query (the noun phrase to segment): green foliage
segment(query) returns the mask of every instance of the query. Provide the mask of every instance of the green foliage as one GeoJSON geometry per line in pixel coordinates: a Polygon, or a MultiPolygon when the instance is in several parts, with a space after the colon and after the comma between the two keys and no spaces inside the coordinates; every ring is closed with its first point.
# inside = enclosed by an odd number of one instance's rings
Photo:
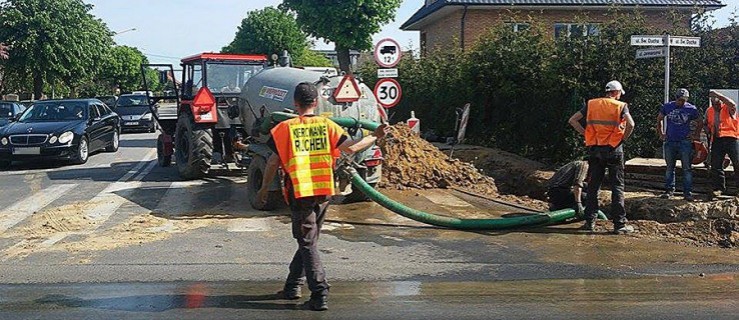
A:
{"type": "Polygon", "coordinates": [[[306,34],[301,30],[293,16],[285,12],[272,7],[267,7],[261,10],[249,11],[239,27],[234,39],[230,44],[222,49],[222,52],[227,53],[264,54],[270,56],[273,54],[280,54],[284,50],[288,50],[295,61],[303,58],[303,55],[308,54],[307,49],[311,44],[306,34]]]}
{"type": "Polygon", "coordinates": [[[321,38],[335,42],[342,70],[350,73],[349,62],[349,49],[368,50],[372,48],[372,36],[380,31],[382,26],[390,22],[394,19],[395,12],[400,5],[401,0],[284,0],[280,8],[294,12],[297,17],[297,22],[307,33],[316,38],[321,38]]]}
{"type": "Polygon", "coordinates": [[[323,55],[315,51],[311,50],[305,50],[303,54],[297,58],[294,57],[293,64],[298,67],[305,67],[303,66],[312,67],[334,67],[331,61],[323,55]]]}
{"type": "MultiPolygon", "coordinates": [[[[142,52],[136,48],[125,46],[115,46],[106,51],[105,59],[94,80],[89,82],[82,87],[80,91],[81,95],[86,96],[93,96],[114,94],[116,87],[123,92],[129,92],[143,89],[143,84],[140,66],[148,63],[148,60],[142,52]]],[[[147,75],[147,83],[151,91],[157,91],[160,87],[158,73],[154,70],[148,70],[147,75]]]]}
{"type": "MultiPolygon", "coordinates": [[[[631,34],[661,34],[659,30],[649,27],[642,15],[624,15],[614,10],[612,22],[600,25],[600,35],[593,37],[574,37],[553,39],[551,27],[533,23],[531,28],[522,32],[515,32],[503,25],[494,28],[479,40],[473,48],[465,52],[458,50],[435,51],[420,59],[405,57],[399,66],[399,80],[403,88],[403,99],[400,105],[390,110],[394,122],[407,119],[412,109],[420,119],[424,130],[431,129],[443,136],[453,136],[455,110],[468,102],[473,106],[467,134],[469,142],[496,147],[550,163],[565,162],[584,155],[583,139],[567,123],[568,118],[582,107],[588,99],[604,96],[604,83],[616,79],[623,83],[627,92],[624,98],[636,123],[635,135],[626,143],[627,156],[655,156],[660,143],[655,132],[657,114],[663,101],[664,59],[635,59],[636,47],[629,46],[631,34]]],[[[710,88],[736,88],[739,83],[739,26],[734,25],[721,30],[712,30],[709,26],[691,30],[676,28],[673,34],[702,37],[702,48],[674,48],[672,57],[671,91],[683,86],[691,91],[692,102],[702,109],[707,108],[707,93],[710,88]]],[[[375,83],[376,66],[367,64],[359,71],[370,86],[375,83]]]]}
{"type": "Polygon", "coordinates": [[[13,78],[20,82],[32,80],[35,95],[40,96],[43,92],[45,83],[55,83],[59,81],[75,90],[84,83],[89,82],[104,62],[106,52],[113,43],[110,32],[104,23],[89,13],[92,6],[84,3],[80,0],[7,0],[0,3],[0,42],[10,45],[10,57],[5,66],[6,72],[13,78]]]}

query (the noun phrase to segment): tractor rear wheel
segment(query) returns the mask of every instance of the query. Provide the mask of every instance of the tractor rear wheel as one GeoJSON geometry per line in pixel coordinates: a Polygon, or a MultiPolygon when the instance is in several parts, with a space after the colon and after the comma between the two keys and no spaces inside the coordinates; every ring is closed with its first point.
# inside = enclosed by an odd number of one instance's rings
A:
{"type": "Polygon", "coordinates": [[[190,180],[203,178],[209,172],[213,151],[213,139],[211,129],[194,123],[189,116],[185,114],[181,114],[178,119],[175,137],[175,154],[178,170],[180,175],[183,179],[190,180]]]}
{"type": "Polygon", "coordinates": [[[261,188],[266,165],[266,160],[261,156],[255,155],[251,161],[248,169],[247,186],[247,198],[252,208],[262,211],[268,211],[273,210],[284,204],[284,200],[280,191],[270,191],[267,198],[267,201],[264,205],[257,203],[257,196],[258,192],[261,188]]]}

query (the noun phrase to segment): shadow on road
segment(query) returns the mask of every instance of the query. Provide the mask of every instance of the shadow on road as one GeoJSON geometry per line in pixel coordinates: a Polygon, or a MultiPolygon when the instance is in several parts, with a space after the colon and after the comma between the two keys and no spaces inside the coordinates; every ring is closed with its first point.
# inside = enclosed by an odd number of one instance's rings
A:
{"type": "Polygon", "coordinates": [[[168,185],[164,186],[148,186],[114,192],[141,207],[150,210],[154,216],[174,220],[207,219],[231,219],[278,216],[286,215],[285,210],[259,211],[252,209],[246,197],[246,184],[223,178],[205,178],[201,184],[172,188],[168,185]]]}
{"type": "Polygon", "coordinates": [[[280,302],[276,294],[260,295],[233,295],[211,296],[196,294],[182,294],[178,295],[147,295],[91,299],[85,299],[61,295],[48,295],[34,301],[39,304],[52,304],[68,308],[88,308],[134,312],[163,312],[176,309],[217,308],[236,309],[269,310],[300,310],[303,305],[292,302],[280,302]]]}
{"type": "Polygon", "coordinates": [[[84,180],[108,182],[116,182],[126,173],[140,163],[136,161],[130,161],[128,162],[121,162],[111,163],[109,167],[96,167],[90,168],[80,167],[65,169],[61,169],[49,172],[46,173],[49,179],[54,180],[84,180]]]}

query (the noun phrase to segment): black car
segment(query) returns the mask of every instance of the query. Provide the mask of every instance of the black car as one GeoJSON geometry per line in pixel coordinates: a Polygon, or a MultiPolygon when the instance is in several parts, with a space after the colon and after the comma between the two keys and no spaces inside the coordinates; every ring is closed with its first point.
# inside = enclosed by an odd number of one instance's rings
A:
{"type": "Polygon", "coordinates": [[[153,118],[149,104],[149,100],[146,95],[136,94],[125,94],[120,96],[116,102],[114,109],[117,114],[121,117],[122,123],[122,129],[125,131],[141,131],[156,132],[157,126],[156,122],[153,118]]]}
{"type": "Polygon", "coordinates": [[[43,158],[66,159],[78,164],[85,163],[91,153],[103,149],[108,152],[114,152],[118,150],[120,133],[120,117],[97,99],[83,99],[81,100],[53,100],[37,101],[32,105],[15,121],[0,129],[0,167],[7,167],[13,161],[43,158]]]}
{"type": "Polygon", "coordinates": [[[118,98],[117,96],[113,95],[109,96],[104,96],[94,97],[97,99],[101,101],[107,105],[108,107],[113,108],[118,98]]]}
{"type": "Polygon", "coordinates": [[[22,105],[16,102],[10,101],[0,101],[0,129],[8,124],[24,111],[26,108],[22,105]]]}

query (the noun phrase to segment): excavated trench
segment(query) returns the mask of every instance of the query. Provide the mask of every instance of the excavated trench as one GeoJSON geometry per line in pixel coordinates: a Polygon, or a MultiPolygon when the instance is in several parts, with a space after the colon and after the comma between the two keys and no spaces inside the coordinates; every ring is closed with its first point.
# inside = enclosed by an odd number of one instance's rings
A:
{"type": "MultiPolygon", "coordinates": [[[[461,189],[539,210],[546,210],[546,183],[555,171],[543,164],[501,150],[472,146],[458,146],[454,152],[454,159],[449,158],[449,146],[436,146],[411,133],[407,126],[401,123],[390,127],[388,137],[380,142],[385,158],[381,188],[400,190],[417,189],[461,189]]],[[[687,202],[680,199],[671,200],[659,199],[656,192],[626,192],[626,208],[628,217],[638,230],[636,237],[649,237],[698,246],[714,246],[733,248],[739,246],[739,199],[687,202]]],[[[601,191],[599,196],[601,207],[608,215],[610,204],[610,192],[601,191]]]]}

